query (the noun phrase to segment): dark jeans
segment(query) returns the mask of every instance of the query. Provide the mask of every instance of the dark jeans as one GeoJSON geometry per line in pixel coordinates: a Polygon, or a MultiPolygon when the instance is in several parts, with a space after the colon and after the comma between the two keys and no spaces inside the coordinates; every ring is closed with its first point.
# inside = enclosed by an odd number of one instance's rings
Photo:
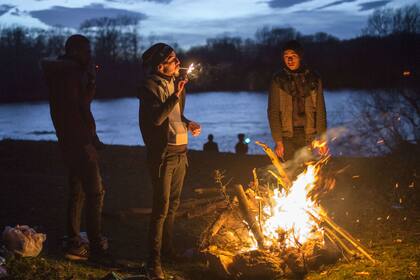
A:
{"type": "Polygon", "coordinates": [[[161,250],[170,252],[173,248],[172,240],[175,215],[180,203],[180,198],[186,172],[188,163],[186,153],[180,154],[167,154],[161,163],[149,163],[149,168],[153,189],[153,200],[152,213],[150,221],[149,234],[149,265],[160,263],[161,250]]]}
{"type": "Polygon", "coordinates": [[[85,200],[86,200],[86,223],[88,239],[93,249],[94,247],[100,246],[101,236],[101,217],[103,205],[104,190],[97,161],[91,161],[85,160],[77,166],[70,167],[69,174],[70,194],[68,204],[68,220],[67,229],[69,238],[77,241],[79,238],[81,218],[82,211],[85,200]]]}
{"type": "Polygon", "coordinates": [[[287,161],[293,159],[294,157],[295,152],[296,152],[302,148],[307,146],[311,144],[312,138],[313,137],[310,137],[306,136],[303,128],[294,128],[294,130],[293,137],[284,137],[283,139],[284,149],[284,159],[287,161]]]}

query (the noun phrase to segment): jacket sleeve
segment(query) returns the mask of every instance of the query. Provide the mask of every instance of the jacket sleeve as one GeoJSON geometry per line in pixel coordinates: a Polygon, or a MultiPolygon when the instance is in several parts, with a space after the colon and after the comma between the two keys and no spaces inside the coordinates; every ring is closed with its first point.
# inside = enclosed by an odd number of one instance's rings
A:
{"type": "Polygon", "coordinates": [[[272,136],[274,141],[277,142],[282,141],[282,126],[281,122],[280,101],[280,89],[274,77],[270,84],[269,92],[267,113],[272,136]]]}
{"type": "Polygon", "coordinates": [[[324,132],[325,134],[327,127],[327,122],[326,109],[324,96],[323,91],[322,81],[319,79],[318,91],[317,98],[317,104],[316,109],[317,107],[316,122],[317,133],[320,137],[324,132]]]}
{"type": "Polygon", "coordinates": [[[146,102],[144,103],[148,105],[141,107],[149,111],[149,115],[154,125],[160,126],[167,119],[169,114],[170,114],[174,107],[180,100],[176,94],[173,94],[164,101],[163,102],[158,91],[158,87],[152,87],[147,84],[142,86],[140,90],[141,102],[146,102]]]}

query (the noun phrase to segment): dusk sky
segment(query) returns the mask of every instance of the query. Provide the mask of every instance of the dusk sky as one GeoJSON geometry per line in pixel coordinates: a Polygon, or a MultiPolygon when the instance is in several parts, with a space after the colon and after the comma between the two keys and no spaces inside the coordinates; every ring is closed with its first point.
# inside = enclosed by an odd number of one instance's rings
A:
{"type": "Polygon", "coordinates": [[[245,0],[0,0],[0,26],[19,24],[28,27],[47,28],[54,25],[77,28],[83,20],[105,16],[110,17],[121,15],[136,16],[140,18],[140,35],[147,37],[151,35],[160,40],[171,43],[176,42],[182,47],[187,48],[192,45],[205,44],[205,39],[221,35],[240,36],[244,38],[252,38],[258,28],[265,26],[274,27],[293,27],[304,34],[310,34],[321,31],[326,32],[341,38],[350,38],[359,35],[366,22],[368,16],[377,8],[397,8],[418,2],[414,0],[245,0]]]}

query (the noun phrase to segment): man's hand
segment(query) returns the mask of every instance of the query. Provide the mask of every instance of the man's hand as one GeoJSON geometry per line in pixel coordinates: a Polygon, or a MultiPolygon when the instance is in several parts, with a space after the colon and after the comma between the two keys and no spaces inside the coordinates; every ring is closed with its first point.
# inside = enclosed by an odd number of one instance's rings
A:
{"type": "Polygon", "coordinates": [[[96,149],[92,144],[88,144],[83,147],[88,161],[97,161],[98,157],[96,149]]]}
{"type": "Polygon", "coordinates": [[[176,86],[177,88],[176,94],[179,98],[180,97],[184,89],[186,84],[188,81],[188,79],[186,78],[184,79],[183,79],[179,81],[178,82],[176,86]]]}
{"type": "Polygon", "coordinates": [[[188,130],[191,131],[192,136],[197,137],[201,132],[201,128],[200,124],[199,124],[195,122],[191,121],[188,125],[188,130]]]}
{"type": "Polygon", "coordinates": [[[278,141],[277,143],[276,141],[275,151],[276,155],[281,158],[283,158],[284,154],[284,146],[282,141],[278,141]]]}
{"type": "Polygon", "coordinates": [[[327,144],[326,143],[318,147],[318,151],[319,155],[324,156],[328,154],[329,152],[329,148],[327,144]]]}

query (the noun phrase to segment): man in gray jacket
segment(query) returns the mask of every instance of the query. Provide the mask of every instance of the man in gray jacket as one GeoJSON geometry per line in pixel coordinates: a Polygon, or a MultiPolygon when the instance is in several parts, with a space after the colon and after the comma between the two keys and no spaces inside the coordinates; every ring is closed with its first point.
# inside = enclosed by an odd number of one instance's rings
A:
{"type": "Polygon", "coordinates": [[[174,259],[177,255],[172,244],[172,238],[175,215],[180,202],[180,198],[187,167],[187,157],[188,129],[194,137],[199,135],[201,131],[200,125],[187,119],[183,114],[185,102],[185,92],[184,87],[187,81],[186,79],[179,79],[180,62],[172,48],[164,43],[156,43],[142,54],[143,66],[147,75],[140,88],[140,110],[139,117],[140,129],[146,146],[148,166],[153,188],[153,202],[149,233],[149,258],[147,262],[147,270],[150,279],[164,279],[164,274],[161,265],[161,250],[165,257],[174,259]]]}
{"type": "MultiPolygon", "coordinates": [[[[275,142],[275,151],[278,156],[287,160],[293,158],[294,154],[297,150],[310,144],[316,138],[320,137],[326,130],[326,112],[321,79],[316,73],[302,65],[302,59],[303,51],[299,42],[293,40],[286,43],[283,49],[283,57],[284,67],[274,75],[270,84],[268,106],[268,117],[272,135],[275,142]]],[[[319,150],[320,154],[328,152],[326,146],[319,150]]]]}

